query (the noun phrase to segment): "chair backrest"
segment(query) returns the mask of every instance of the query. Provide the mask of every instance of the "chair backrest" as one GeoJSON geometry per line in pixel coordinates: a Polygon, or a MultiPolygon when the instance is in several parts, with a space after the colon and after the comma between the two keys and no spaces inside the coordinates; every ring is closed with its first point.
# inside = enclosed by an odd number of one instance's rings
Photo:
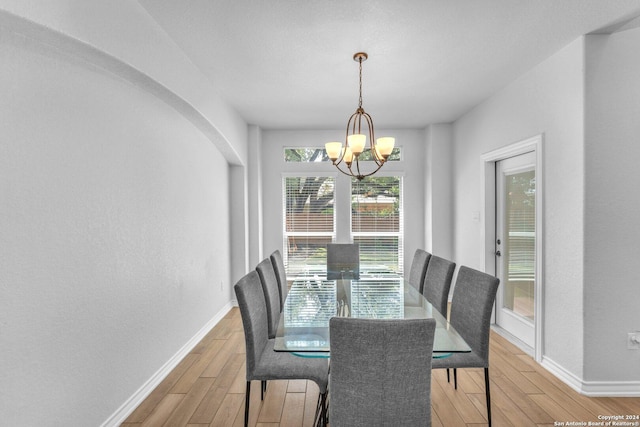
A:
{"type": "Polygon", "coordinates": [[[243,324],[246,348],[246,370],[247,380],[252,379],[256,364],[260,358],[268,340],[267,317],[267,312],[264,294],[259,276],[256,271],[251,271],[237,282],[234,287],[235,292],[241,314],[243,324]]]}
{"type": "Polygon", "coordinates": [[[360,274],[359,263],[359,244],[349,244],[329,243],[327,246],[327,280],[352,279],[359,279],[360,274]]]}
{"type": "Polygon", "coordinates": [[[282,312],[284,305],[288,292],[288,287],[285,268],[282,256],[280,250],[275,250],[270,256],[271,261],[273,265],[274,271],[277,279],[280,295],[280,308],[282,312]]]}
{"type": "Polygon", "coordinates": [[[433,255],[430,260],[427,269],[422,293],[445,318],[447,317],[448,298],[456,263],[437,256],[433,255]]]}
{"type": "Polygon", "coordinates": [[[409,283],[421,293],[423,293],[424,282],[427,269],[431,256],[431,254],[421,249],[416,249],[411,266],[409,274],[409,283]]]}
{"type": "Polygon", "coordinates": [[[435,325],[435,319],[370,319],[333,317],[330,321],[331,370],[330,382],[331,398],[329,419],[332,426],[383,426],[391,425],[406,426],[431,426],[431,365],[435,325]]]}
{"type": "Polygon", "coordinates": [[[267,309],[268,325],[268,338],[275,338],[281,311],[280,302],[280,293],[275,272],[270,258],[266,258],[260,262],[256,268],[258,274],[261,282],[267,309]]]}
{"type": "Polygon", "coordinates": [[[465,266],[461,266],[457,277],[452,300],[450,322],[470,346],[475,353],[488,365],[490,324],[492,311],[499,283],[499,279],[488,274],[465,266]]]}

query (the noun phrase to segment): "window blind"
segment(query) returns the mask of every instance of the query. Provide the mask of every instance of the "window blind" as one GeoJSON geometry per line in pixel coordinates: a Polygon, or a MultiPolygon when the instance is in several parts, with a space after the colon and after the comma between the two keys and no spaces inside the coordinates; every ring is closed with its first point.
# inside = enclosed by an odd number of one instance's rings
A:
{"type": "Polygon", "coordinates": [[[512,281],[526,281],[533,282],[535,278],[535,170],[506,176],[506,189],[508,196],[505,213],[508,233],[508,251],[505,255],[508,262],[508,278],[512,281]]]}
{"type": "Polygon", "coordinates": [[[284,249],[283,258],[288,276],[292,278],[324,273],[326,262],[326,250],[327,244],[335,240],[334,186],[336,181],[333,177],[321,176],[291,176],[283,178],[283,227],[284,249]]]}
{"type": "Polygon", "coordinates": [[[404,266],[403,239],[403,214],[402,191],[402,177],[369,177],[361,182],[353,178],[351,186],[351,211],[352,221],[351,226],[353,241],[360,245],[360,262],[361,268],[378,269],[387,270],[402,275],[404,266]]]}

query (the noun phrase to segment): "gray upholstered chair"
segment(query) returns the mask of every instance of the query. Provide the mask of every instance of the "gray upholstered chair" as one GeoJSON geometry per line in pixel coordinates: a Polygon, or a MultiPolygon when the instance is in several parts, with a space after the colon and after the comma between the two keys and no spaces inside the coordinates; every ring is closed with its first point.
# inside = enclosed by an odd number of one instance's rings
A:
{"type": "Polygon", "coordinates": [[[432,363],[433,369],[442,368],[453,368],[455,389],[457,389],[457,368],[484,368],[486,398],[488,422],[491,427],[490,384],[489,377],[489,344],[491,315],[499,283],[499,279],[488,274],[461,265],[456,281],[451,305],[450,322],[470,346],[472,350],[470,353],[456,353],[446,358],[434,359],[432,363]]]}
{"type": "Polygon", "coordinates": [[[271,261],[273,265],[274,271],[277,279],[280,295],[280,300],[281,312],[283,311],[284,305],[288,292],[288,287],[285,267],[282,255],[279,250],[275,250],[270,256],[271,261]]]}
{"type": "Polygon", "coordinates": [[[329,406],[329,420],[332,427],[414,426],[431,426],[431,369],[435,324],[435,319],[370,319],[335,317],[330,320],[331,371],[330,379],[331,399],[329,406]]]}
{"type": "Polygon", "coordinates": [[[422,294],[423,293],[424,281],[427,270],[428,265],[431,257],[431,254],[421,249],[416,249],[411,266],[408,279],[410,284],[415,288],[422,294]]]}
{"type": "MultiPolygon", "coordinates": [[[[256,268],[263,290],[267,308],[267,314],[268,336],[271,339],[275,338],[282,309],[280,291],[276,274],[270,258],[266,258],[260,262],[256,268]]],[[[267,387],[267,381],[263,380],[261,387],[261,399],[263,398],[267,387]]]]}
{"type": "Polygon", "coordinates": [[[266,302],[267,309],[268,331],[268,336],[270,339],[275,337],[281,313],[280,296],[280,292],[275,272],[270,258],[266,258],[257,265],[256,270],[260,278],[266,302]]]}
{"type": "Polygon", "coordinates": [[[267,321],[267,307],[259,276],[256,271],[252,271],[237,282],[234,287],[241,314],[244,330],[246,349],[246,377],[245,426],[248,426],[251,380],[260,380],[305,379],[315,381],[320,391],[320,402],[318,410],[321,422],[326,425],[326,398],[328,379],[328,359],[298,357],[290,353],[274,351],[274,340],[268,338],[267,321]]]}
{"type": "Polygon", "coordinates": [[[359,261],[359,244],[347,244],[331,243],[327,245],[327,280],[352,279],[359,279],[360,274],[359,261]]]}
{"type": "Polygon", "coordinates": [[[453,262],[437,256],[433,255],[430,260],[426,271],[422,293],[426,298],[445,318],[447,317],[448,299],[449,293],[456,264],[453,262]]]}

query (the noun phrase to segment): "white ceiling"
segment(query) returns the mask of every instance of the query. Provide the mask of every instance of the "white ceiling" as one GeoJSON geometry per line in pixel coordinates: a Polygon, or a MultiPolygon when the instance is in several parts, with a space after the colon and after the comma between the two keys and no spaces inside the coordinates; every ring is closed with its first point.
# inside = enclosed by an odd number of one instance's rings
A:
{"type": "Polygon", "coordinates": [[[351,59],[355,52],[366,51],[370,59],[363,63],[363,108],[373,116],[376,127],[423,127],[431,123],[451,122],[537,64],[586,33],[617,30],[636,26],[633,20],[640,12],[640,0],[322,0],[139,0],[140,3],[211,81],[225,99],[238,110],[247,122],[268,129],[307,129],[342,128],[358,105],[358,64],[351,59]]]}

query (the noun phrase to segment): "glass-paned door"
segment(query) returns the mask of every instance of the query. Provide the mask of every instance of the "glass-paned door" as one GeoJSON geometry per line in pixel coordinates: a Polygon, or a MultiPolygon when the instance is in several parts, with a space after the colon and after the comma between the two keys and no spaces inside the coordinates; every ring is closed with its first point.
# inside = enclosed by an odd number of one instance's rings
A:
{"type": "Polygon", "coordinates": [[[496,321],[498,325],[512,334],[529,346],[533,348],[535,344],[535,293],[536,281],[535,270],[536,238],[536,208],[535,204],[536,182],[536,174],[535,153],[531,152],[496,162],[496,200],[497,204],[496,251],[496,270],[501,282],[496,301],[496,321]]]}

